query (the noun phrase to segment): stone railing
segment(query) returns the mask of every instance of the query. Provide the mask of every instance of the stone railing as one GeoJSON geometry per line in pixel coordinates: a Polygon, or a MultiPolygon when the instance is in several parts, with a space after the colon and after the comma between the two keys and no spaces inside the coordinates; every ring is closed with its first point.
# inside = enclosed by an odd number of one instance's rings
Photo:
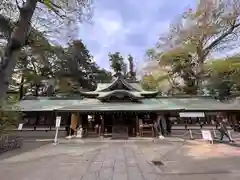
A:
{"type": "Polygon", "coordinates": [[[1,136],[0,137],[0,154],[4,152],[18,148],[20,148],[21,147],[23,142],[23,138],[21,136],[13,135],[3,135],[1,136]]]}

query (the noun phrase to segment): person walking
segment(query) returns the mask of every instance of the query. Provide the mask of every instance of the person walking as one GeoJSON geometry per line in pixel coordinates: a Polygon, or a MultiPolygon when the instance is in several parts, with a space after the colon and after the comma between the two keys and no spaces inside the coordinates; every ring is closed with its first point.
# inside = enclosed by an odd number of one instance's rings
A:
{"type": "Polygon", "coordinates": [[[157,118],[156,120],[154,120],[153,126],[154,134],[154,138],[158,138],[159,134],[159,133],[158,129],[159,125],[157,118]]]}
{"type": "Polygon", "coordinates": [[[159,128],[162,136],[164,136],[166,132],[167,126],[165,117],[161,115],[158,120],[159,122],[159,128]]]}
{"type": "Polygon", "coordinates": [[[226,118],[225,118],[221,120],[220,123],[220,129],[219,130],[221,134],[220,140],[222,141],[225,135],[228,139],[229,141],[230,142],[234,142],[230,137],[228,133],[227,126],[227,122],[226,118]]]}
{"type": "MultiPolygon", "coordinates": [[[[154,121],[153,123],[154,137],[156,139],[160,138],[161,139],[165,138],[164,137],[162,133],[162,130],[160,126],[161,124],[162,116],[157,116],[157,117],[154,121]]],[[[154,140],[153,141],[154,143],[154,140]]]]}

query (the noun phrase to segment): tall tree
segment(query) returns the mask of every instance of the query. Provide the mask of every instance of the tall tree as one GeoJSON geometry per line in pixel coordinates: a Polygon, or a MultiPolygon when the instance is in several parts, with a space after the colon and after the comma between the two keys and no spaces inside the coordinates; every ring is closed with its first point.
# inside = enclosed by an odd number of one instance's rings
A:
{"type": "Polygon", "coordinates": [[[85,45],[81,40],[73,40],[75,41],[71,42],[67,48],[58,47],[57,53],[58,57],[55,68],[56,68],[56,77],[62,84],[62,85],[66,84],[65,89],[68,91],[74,90],[81,88],[85,89],[92,90],[96,87],[97,82],[107,80],[111,80],[111,74],[105,70],[104,69],[100,69],[94,61],[89,51],[85,45]],[[68,85],[65,83],[72,83],[72,87],[68,85]]]}
{"type": "Polygon", "coordinates": [[[162,54],[172,52],[176,53],[177,52],[183,52],[188,55],[190,54],[192,58],[191,61],[195,79],[195,83],[198,90],[203,88],[202,86],[202,82],[204,75],[204,64],[210,56],[220,52],[223,53],[228,51],[238,45],[238,38],[240,30],[240,23],[239,19],[240,15],[240,1],[233,0],[225,1],[227,0],[211,1],[200,0],[196,9],[197,10],[190,9],[186,12],[184,12],[180,19],[177,23],[172,24],[168,33],[163,35],[160,39],[158,43],[157,52],[160,52],[160,56],[158,56],[158,61],[162,54]]]}
{"type": "Polygon", "coordinates": [[[96,65],[95,78],[95,82],[96,84],[102,82],[111,82],[112,78],[112,76],[111,72],[108,71],[102,68],[100,68],[97,66],[96,65]]]}
{"type": "Polygon", "coordinates": [[[37,96],[45,93],[46,87],[41,83],[47,79],[51,79],[55,76],[52,68],[54,62],[53,57],[55,54],[53,50],[53,46],[49,42],[41,33],[34,29],[29,37],[29,45],[22,49],[16,65],[13,72],[12,81],[13,84],[10,84],[10,88],[19,89],[20,96],[19,98],[21,99],[25,93],[30,93],[37,96]]]}
{"type": "Polygon", "coordinates": [[[155,90],[159,89],[158,88],[158,82],[156,78],[151,74],[145,74],[143,77],[142,81],[141,82],[143,89],[150,91],[155,90]]]}
{"type": "Polygon", "coordinates": [[[116,52],[114,53],[109,53],[109,56],[110,66],[116,74],[117,73],[122,73],[125,77],[127,74],[127,65],[124,61],[124,59],[122,55],[121,56],[120,52],[116,52]]]}
{"type": "MultiPolygon", "coordinates": [[[[38,6],[40,9],[43,4],[46,7],[51,10],[51,12],[59,17],[71,20],[73,20],[73,17],[79,20],[82,20],[82,16],[84,11],[91,3],[91,1],[85,0],[66,1],[40,0],[25,0],[20,3],[16,0],[15,3],[11,3],[18,9],[19,13],[17,20],[13,29],[9,35],[8,33],[8,42],[5,51],[4,55],[1,59],[0,68],[0,95],[1,101],[5,94],[9,83],[9,79],[12,74],[14,67],[16,64],[18,56],[21,50],[28,42],[29,31],[31,33],[31,22],[35,11],[38,6]]],[[[8,21],[7,22],[2,14],[0,17],[0,27],[3,32],[9,26],[8,21]]]]}
{"type": "Polygon", "coordinates": [[[93,73],[92,70],[92,66],[93,62],[92,61],[92,57],[89,52],[88,50],[81,40],[76,40],[72,42],[70,42],[68,47],[64,49],[60,47],[59,55],[58,53],[59,58],[57,62],[57,75],[60,81],[63,80],[69,80],[74,84],[75,88],[81,87],[89,89],[92,85],[90,81],[87,79],[92,78],[89,76],[93,73]]]}
{"type": "Polygon", "coordinates": [[[189,94],[194,95],[198,93],[198,88],[196,78],[195,64],[194,59],[190,53],[185,51],[184,49],[180,49],[172,51],[162,54],[163,55],[159,58],[161,59],[159,63],[159,65],[165,67],[165,66],[169,67],[168,75],[172,77],[172,79],[178,80],[178,82],[183,82],[181,83],[176,83],[175,81],[175,85],[174,88],[180,90],[181,93],[189,94]]]}
{"type": "Polygon", "coordinates": [[[129,70],[128,74],[128,78],[132,80],[136,80],[136,73],[134,69],[134,64],[133,57],[130,55],[128,55],[129,70]]]}
{"type": "Polygon", "coordinates": [[[211,61],[206,64],[205,67],[205,72],[207,73],[208,77],[205,82],[205,86],[208,93],[222,100],[226,98],[234,93],[239,93],[240,87],[239,79],[240,73],[240,59],[239,55],[237,55],[224,59],[211,61]]]}

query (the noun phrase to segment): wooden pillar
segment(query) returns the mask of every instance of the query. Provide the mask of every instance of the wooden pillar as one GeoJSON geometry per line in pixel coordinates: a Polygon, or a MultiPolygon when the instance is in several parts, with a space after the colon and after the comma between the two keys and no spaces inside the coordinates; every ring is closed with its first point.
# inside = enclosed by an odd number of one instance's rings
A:
{"type": "Polygon", "coordinates": [[[74,132],[74,135],[76,135],[77,128],[76,130],[77,127],[78,119],[78,118],[76,113],[72,113],[71,116],[71,127],[74,132]]]}
{"type": "Polygon", "coordinates": [[[231,120],[234,126],[235,125],[237,124],[237,118],[235,112],[233,115],[233,113],[229,116],[231,116],[231,120]]]}
{"type": "Polygon", "coordinates": [[[79,113],[77,114],[78,118],[78,125],[79,129],[82,128],[82,115],[79,113]]]}
{"type": "Polygon", "coordinates": [[[138,114],[136,114],[136,135],[139,136],[139,129],[140,129],[139,125],[139,121],[138,114]]]}
{"type": "Polygon", "coordinates": [[[82,114],[82,125],[84,128],[87,127],[88,123],[88,114],[82,114]]]}
{"type": "Polygon", "coordinates": [[[93,127],[95,132],[99,135],[100,134],[101,136],[101,132],[102,120],[101,121],[102,118],[100,114],[96,114],[94,115],[95,123],[96,124],[98,125],[97,130],[96,127],[93,127]]]}
{"type": "Polygon", "coordinates": [[[104,122],[105,116],[100,115],[102,116],[100,117],[101,119],[101,131],[100,135],[103,136],[104,136],[104,130],[105,126],[104,128],[104,122]]]}

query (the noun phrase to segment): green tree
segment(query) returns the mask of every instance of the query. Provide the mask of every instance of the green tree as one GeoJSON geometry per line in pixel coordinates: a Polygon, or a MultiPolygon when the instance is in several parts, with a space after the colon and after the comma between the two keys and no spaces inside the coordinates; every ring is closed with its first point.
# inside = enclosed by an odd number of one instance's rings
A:
{"type": "Polygon", "coordinates": [[[134,69],[134,61],[132,56],[130,55],[128,55],[129,70],[128,74],[128,78],[132,80],[136,80],[136,73],[134,69]]]}
{"type": "MultiPolygon", "coordinates": [[[[75,19],[82,21],[82,18],[86,11],[85,10],[89,8],[92,2],[86,0],[64,1],[42,0],[26,0],[19,3],[19,1],[15,1],[15,3],[10,3],[5,0],[1,2],[7,8],[11,7],[15,5],[15,8],[18,9],[19,13],[17,20],[13,29],[10,33],[5,31],[6,27],[10,27],[9,21],[5,21],[6,19],[2,14],[0,17],[0,29],[9,37],[8,40],[4,55],[1,59],[0,70],[0,98],[3,99],[8,87],[8,83],[11,76],[21,50],[27,43],[29,32],[31,32],[31,23],[34,13],[39,5],[40,6],[44,5],[46,7],[51,10],[51,14],[55,14],[57,16],[52,16],[52,18],[58,17],[60,19],[68,19],[68,23],[75,19]]],[[[45,17],[48,14],[44,14],[45,17]]]]}
{"type": "Polygon", "coordinates": [[[3,104],[3,105],[0,109],[0,137],[3,134],[7,134],[9,129],[10,131],[12,128],[16,128],[18,124],[22,114],[19,112],[12,112],[6,111],[6,109],[4,108],[11,107],[14,102],[15,104],[18,99],[16,98],[6,98],[6,99],[3,104]]]}
{"type": "Polygon", "coordinates": [[[12,87],[20,93],[20,100],[26,93],[30,93],[36,96],[43,95],[45,87],[43,86],[42,82],[54,77],[53,66],[53,62],[54,64],[53,58],[55,54],[53,50],[53,47],[43,35],[43,34],[35,30],[34,37],[33,34],[29,40],[29,45],[22,49],[15,67],[13,73],[12,80],[9,87],[12,87]]]}
{"type": "Polygon", "coordinates": [[[124,61],[124,59],[122,55],[121,56],[120,52],[117,52],[113,53],[109,53],[109,56],[110,66],[115,73],[122,73],[125,77],[127,74],[127,65],[124,61]]]}
{"type": "Polygon", "coordinates": [[[208,62],[205,66],[205,71],[208,76],[207,76],[205,84],[206,84],[206,89],[209,93],[210,94],[222,100],[229,96],[233,93],[238,93],[240,89],[240,85],[238,79],[240,75],[240,58],[237,54],[237,56],[230,57],[225,59],[217,60],[208,62]]]}
{"type": "Polygon", "coordinates": [[[163,66],[168,66],[169,68],[168,75],[172,77],[173,78],[178,78],[178,80],[184,82],[182,83],[177,83],[178,87],[177,87],[180,91],[182,93],[194,95],[197,94],[198,88],[196,78],[195,64],[194,59],[190,53],[185,51],[184,49],[180,49],[176,50],[175,48],[175,51],[170,51],[167,53],[162,54],[161,59],[160,57],[159,65],[165,67],[163,66]]]}
{"type": "Polygon", "coordinates": [[[97,83],[104,82],[111,82],[112,78],[112,73],[104,69],[97,66],[96,65],[95,76],[95,81],[97,86],[97,83]]]}
{"type": "Polygon", "coordinates": [[[93,60],[93,58],[90,54],[89,50],[87,48],[81,40],[73,40],[75,41],[71,42],[67,48],[63,48],[59,47],[57,51],[58,59],[55,66],[56,70],[56,77],[62,85],[60,89],[68,91],[75,91],[80,89],[80,88],[84,89],[93,90],[96,88],[96,84],[100,81],[111,80],[111,74],[105,70],[104,69],[100,69],[97,65],[93,60]],[[68,84],[69,82],[71,85],[70,87],[68,84]]]}

